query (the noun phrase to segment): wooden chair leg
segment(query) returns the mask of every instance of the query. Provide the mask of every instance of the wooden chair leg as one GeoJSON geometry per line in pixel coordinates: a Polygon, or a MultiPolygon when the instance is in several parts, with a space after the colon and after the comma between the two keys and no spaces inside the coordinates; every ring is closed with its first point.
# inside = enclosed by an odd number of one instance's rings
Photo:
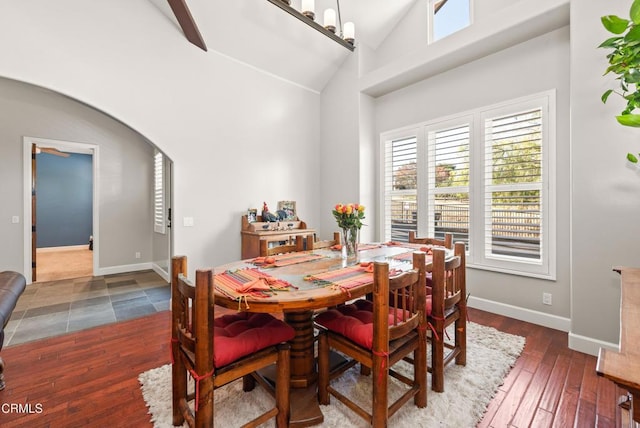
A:
{"type": "Polygon", "coordinates": [[[279,344],[278,349],[277,375],[276,384],[276,405],[278,409],[278,413],[276,416],[276,427],[281,428],[285,428],[289,426],[290,412],[290,344],[279,344]]]}
{"type": "Polygon", "coordinates": [[[328,353],[329,349],[328,340],[326,333],[320,333],[318,340],[318,400],[320,404],[325,405],[330,404],[330,399],[328,391],[329,377],[329,357],[328,353]]]}
{"type": "Polygon", "coordinates": [[[184,423],[184,416],[181,410],[180,401],[186,397],[187,391],[187,383],[186,368],[181,358],[174,354],[174,362],[172,365],[172,403],[173,425],[178,427],[184,423]]]}
{"type": "Polygon", "coordinates": [[[437,328],[440,326],[436,326],[436,333],[432,339],[432,390],[439,392],[444,392],[444,328],[437,328]]]}
{"type": "Polygon", "coordinates": [[[387,427],[388,413],[388,383],[389,377],[388,356],[380,356],[374,354],[373,358],[372,381],[372,425],[374,428],[383,427],[387,427]]]}
{"type": "Polygon", "coordinates": [[[363,364],[360,364],[360,374],[363,376],[369,376],[371,373],[371,368],[368,367],[363,364]]]}
{"type": "MultiPolygon", "coordinates": [[[[426,337],[421,342],[418,348],[414,352],[414,373],[416,386],[420,389],[414,398],[414,404],[421,409],[427,406],[427,360],[426,337]]],[[[422,331],[420,334],[425,335],[422,331]]]]}
{"type": "Polygon", "coordinates": [[[466,313],[463,319],[463,315],[461,312],[460,317],[456,322],[455,329],[455,345],[459,352],[456,356],[455,360],[455,364],[465,366],[466,364],[466,313]]]}
{"type": "Polygon", "coordinates": [[[255,388],[255,384],[256,382],[254,377],[250,374],[243,376],[243,391],[246,392],[253,390],[255,388]]]}
{"type": "Polygon", "coordinates": [[[5,384],[3,371],[4,373],[5,364],[1,357],[0,358],[0,390],[6,389],[5,388],[6,384],[5,384]]]}
{"type": "Polygon", "coordinates": [[[199,383],[199,399],[198,410],[196,411],[195,420],[196,427],[201,428],[213,428],[214,412],[214,385],[212,376],[208,376],[208,377],[201,379],[199,383]]]}

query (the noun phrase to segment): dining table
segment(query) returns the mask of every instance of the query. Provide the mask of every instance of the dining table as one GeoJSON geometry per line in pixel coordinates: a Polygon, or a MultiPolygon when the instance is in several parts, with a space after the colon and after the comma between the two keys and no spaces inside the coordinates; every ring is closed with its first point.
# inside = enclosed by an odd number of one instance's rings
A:
{"type": "Polygon", "coordinates": [[[426,270],[430,271],[432,266],[431,247],[394,241],[383,243],[360,244],[355,258],[347,259],[343,258],[339,247],[282,254],[271,257],[259,257],[232,262],[214,268],[214,297],[216,305],[239,311],[258,313],[282,314],[283,320],[294,328],[295,335],[291,342],[290,364],[291,378],[291,413],[290,426],[297,427],[316,425],[324,420],[316,395],[317,376],[314,327],[313,320],[316,312],[359,298],[372,291],[373,279],[373,263],[379,261],[389,263],[390,272],[398,273],[412,268],[412,256],[415,251],[426,251],[426,270]]]}

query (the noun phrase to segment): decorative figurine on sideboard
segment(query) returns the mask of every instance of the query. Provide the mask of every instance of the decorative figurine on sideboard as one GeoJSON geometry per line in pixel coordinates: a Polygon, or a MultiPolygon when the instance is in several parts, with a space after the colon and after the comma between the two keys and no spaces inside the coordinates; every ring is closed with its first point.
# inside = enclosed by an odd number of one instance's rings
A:
{"type": "Polygon", "coordinates": [[[263,202],[262,219],[263,222],[276,222],[278,221],[278,217],[269,211],[269,209],[266,202],[263,202]]]}

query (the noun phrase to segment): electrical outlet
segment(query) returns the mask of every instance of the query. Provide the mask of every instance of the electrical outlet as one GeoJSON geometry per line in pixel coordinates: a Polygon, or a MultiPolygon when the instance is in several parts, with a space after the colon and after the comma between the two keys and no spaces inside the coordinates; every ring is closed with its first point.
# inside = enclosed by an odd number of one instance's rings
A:
{"type": "Polygon", "coordinates": [[[142,258],[141,257],[141,253],[140,252],[136,252],[135,254],[135,258],[138,259],[142,258]]]}
{"type": "Polygon", "coordinates": [[[550,293],[543,293],[543,297],[542,300],[543,304],[548,305],[552,305],[552,294],[550,293]]]}

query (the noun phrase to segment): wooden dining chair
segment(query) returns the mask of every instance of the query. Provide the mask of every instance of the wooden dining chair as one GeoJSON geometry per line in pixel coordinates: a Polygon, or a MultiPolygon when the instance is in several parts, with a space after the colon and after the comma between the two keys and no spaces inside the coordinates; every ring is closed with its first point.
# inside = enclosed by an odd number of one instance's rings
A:
{"type": "Polygon", "coordinates": [[[425,252],[415,252],[413,258],[413,269],[389,279],[389,267],[387,263],[375,262],[373,278],[373,301],[363,299],[319,314],[315,321],[320,330],[318,350],[318,397],[320,404],[329,404],[331,394],[374,427],[386,427],[388,419],[413,396],[415,406],[423,408],[427,406],[427,382],[425,298],[425,252]],[[370,412],[332,387],[330,382],[358,362],[371,371],[372,392],[370,412]],[[399,398],[389,404],[388,390],[389,376],[392,376],[408,386],[399,398]],[[412,354],[413,379],[397,372],[392,367],[404,357],[412,354]],[[330,372],[329,357],[331,349],[337,350],[350,360],[330,372]]]}
{"type": "Polygon", "coordinates": [[[457,241],[454,246],[454,257],[446,258],[445,249],[433,248],[432,289],[432,294],[427,296],[427,320],[432,329],[430,338],[431,344],[431,361],[429,365],[429,370],[432,375],[432,389],[437,392],[444,392],[444,367],[452,361],[459,365],[466,365],[466,340],[467,318],[465,244],[457,241]],[[454,323],[453,339],[449,338],[444,329],[454,323]]]}
{"type": "Polygon", "coordinates": [[[333,232],[333,240],[321,240],[313,241],[313,235],[310,235],[311,239],[307,239],[307,250],[320,249],[333,247],[335,245],[339,245],[341,242],[340,232],[333,232]]]}
{"type": "Polygon", "coordinates": [[[305,241],[305,237],[301,235],[297,235],[294,240],[282,245],[270,246],[270,241],[266,240],[260,240],[260,256],[263,257],[286,253],[301,251],[305,251],[304,245],[305,241]]]}
{"type": "Polygon", "coordinates": [[[453,249],[453,234],[448,232],[445,233],[443,239],[428,237],[416,237],[416,231],[409,231],[409,243],[413,243],[429,245],[441,246],[449,249],[453,249]]]}
{"type": "Polygon", "coordinates": [[[214,427],[214,390],[242,377],[244,391],[252,390],[258,380],[275,398],[275,406],[248,423],[244,427],[255,427],[274,417],[277,427],[287,427],[289,420],[290,346],[287,342],[294,337],[295,332],[290,326],[268,314],[254,314],[242,312],[215,318],[215,309],[213,287],[213,274],[211,269],[197,271],[195,285],[185,277],[187,269],[186,256],[172,258],[172,327],[171,332],[173,425],[182,425],[185,420],[190,427],[214,427]],[[277,375],[275,389],[257,374],[256,371],[276,363],[277,375]],[[187,394],[187,373],[195,380],[195,393],[187,394]],[[188,403],[194,398],[193,410],[188,403]]]}

